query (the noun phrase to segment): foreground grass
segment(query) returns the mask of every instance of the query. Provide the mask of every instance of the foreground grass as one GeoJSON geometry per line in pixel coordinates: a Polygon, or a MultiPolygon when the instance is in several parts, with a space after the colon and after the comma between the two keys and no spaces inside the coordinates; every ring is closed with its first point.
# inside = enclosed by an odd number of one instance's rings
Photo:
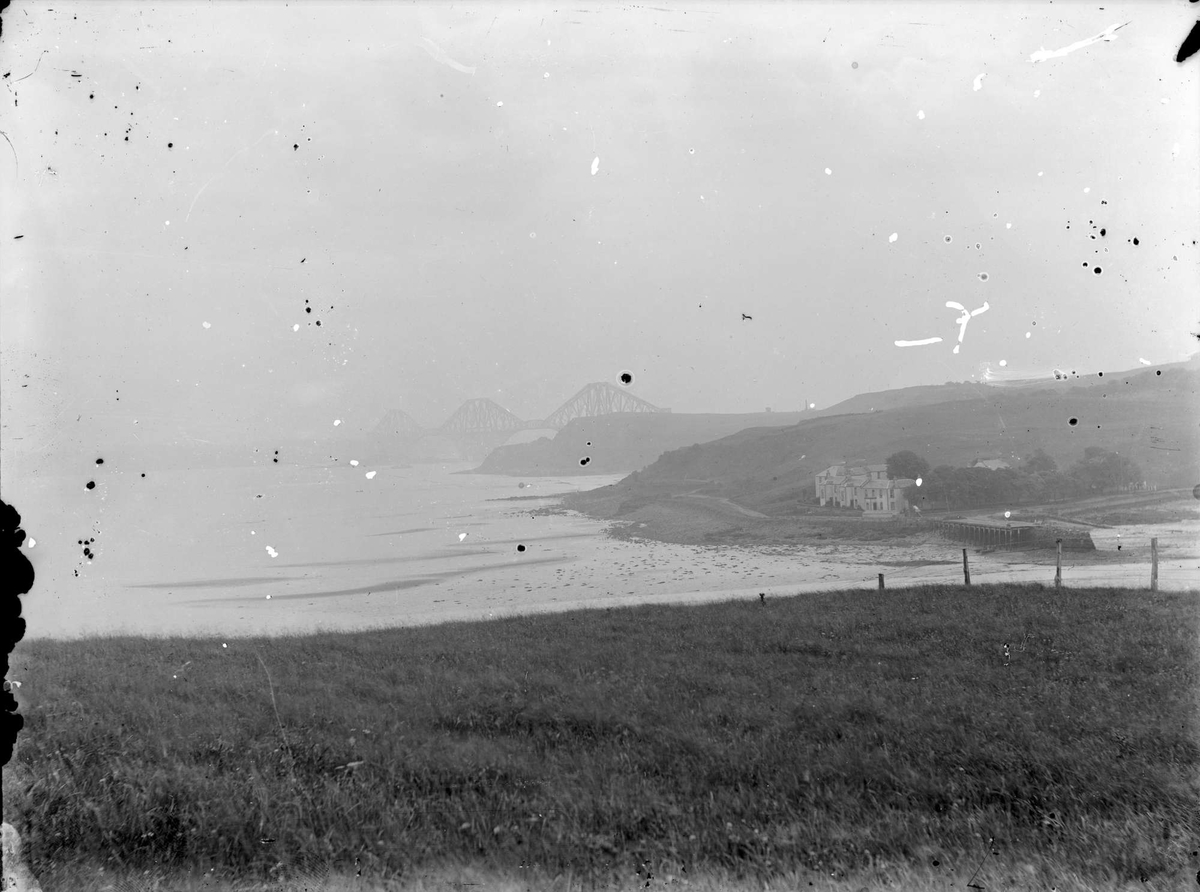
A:
{"type": "Polygon", "coordinates": [[[297,881],[332,866],[339,876],[433,889],[462,886],[461,870],[483,870],[489,888],[764,888],[859,889],[864,881],[962,889],[981,860],[991,888],[1177,888],[1200,847],[1200,747],[1197,743],[1198,609],[1197,594],[999,585],[848,592],[691,607],[646,606],[423,628],[262,640],[103,639],[28,643],[13,657],[28,720],[13,764],[5,768],[4,816],[24,834],[32,869],[51,888],[82,888],[79,878],[100,876],[201,875],[194,888],[217,888],[215,876],[297,881]]]}

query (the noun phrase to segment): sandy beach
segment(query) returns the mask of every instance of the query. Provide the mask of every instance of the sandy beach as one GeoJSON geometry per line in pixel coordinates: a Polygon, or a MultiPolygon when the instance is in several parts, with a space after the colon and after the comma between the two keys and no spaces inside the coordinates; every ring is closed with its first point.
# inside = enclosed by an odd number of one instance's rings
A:
{"type": "MultiPolygon", "coordinates": [[[[875,588],[881,571],[888,587],[962,580],[961,546],[932,534],[899,544],[839,542],[752,547],[700,546],[608,537],[605,522],[553,510],[558,494],[610,484],[617,478],[514,478],[456,474],[464,467],[370,468],[349,466],[161,472],[143,478],[133,472],[111,472],[94,493],[65,477],[34,479],[17,498],[37,579],[23,609],[32,638],[120,633],[237,636],[353,629],[493,618],[516,613],[650,602],[693,602],[861,586],[875,588]]],[[[1064,554],[1065,584],[1146,585],[1149,580],[1149,535],[1160,537],[1160,586],[1167,589],[1200,588],[1199,528],[1192,522],[1096,531],[1097,552],[1064,554]]],[[[1054,581],[1053,552],[976,553],[969,552],[972,581],[1054,581]]]]}

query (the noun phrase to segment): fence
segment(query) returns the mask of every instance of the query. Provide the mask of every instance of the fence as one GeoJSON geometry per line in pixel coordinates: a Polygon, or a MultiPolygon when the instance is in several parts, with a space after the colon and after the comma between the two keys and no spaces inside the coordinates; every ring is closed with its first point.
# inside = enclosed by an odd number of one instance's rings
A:
{"type": "MultiPolygon", "coordinates": [[[[1149,587],[1151,591],[1158,591],[1158,538],[1154,537],[1150,539],[1151,567],[1149,587]]],[[[1056,558],[1054,582],[1055,588],[1061,588],[1063,584],[1062,561],[1064,540],[1060,539],[1056,543],[1056,558]]],[[[962,548],[962,567],[965,586],[970,586],[971,582],[968,549],[962,548]]],[[[886,588],[884,572],[879,572],[878,577],[878,589],[882,591],[886,588]]]]}

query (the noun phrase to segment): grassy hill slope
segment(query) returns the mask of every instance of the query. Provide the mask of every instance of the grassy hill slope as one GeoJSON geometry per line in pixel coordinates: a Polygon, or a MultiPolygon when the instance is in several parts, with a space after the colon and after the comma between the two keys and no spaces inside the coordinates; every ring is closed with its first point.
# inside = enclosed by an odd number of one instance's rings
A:
{"type": "MultiPolygon", "coordinates": [[[[770,513],[782,506],[812,497],[814,474],[840,461],[882,462],[891,452],[909,449],[923,456],[932,464],[966,465],[978,458],[997,456],[1012,460],[1041,447],[1064,467],[1079,458],[1087,446],[1101,446],[1129,456],[1142,468],[1146,480],[1162,486],[1190,486],[1200,479],[1200,399],[1200,371],[1192,367],[1168,367],[1099,376],[1090,383],[1050,382],[1044,387],[986,387],[974,398],[863,413],[812,418],[785,429],[743,431],[714,442],[666,453],[646,469],[615,485],[631,495],[666,495],[698,490],[732,499],[742,505],[770,513]]],[[[608,486],[595,495],[613,494],[608,486]]]]}

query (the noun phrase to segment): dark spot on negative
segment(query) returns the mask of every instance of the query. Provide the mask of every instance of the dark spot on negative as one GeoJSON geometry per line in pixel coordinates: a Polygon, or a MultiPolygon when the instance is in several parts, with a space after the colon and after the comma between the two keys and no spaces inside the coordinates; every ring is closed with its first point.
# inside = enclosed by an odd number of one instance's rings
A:
{"type": "Polygon", "coordinates": [[[98,465],[102,465],[104,462],[103,458],[97,458],[95,463],[98,465]]]}
{"type": "Polygon", "coordinates": [[[526,546],[522,544],[518,544],[516,547],[517,552],[522,553],[526,550],[526,546]]]}
{"type": "Polygon", "coordinates": [[[94,489],[96,485],[94,481],[88,481],[86,485],[86,489],[90,490],[94,489]]]}
{"type": "Polygon", "coordinates": [[[1073,426],[1077,425],[1078,421],[1078,419],[1074,417],[1073,417],[1068,420],[1069,425],[1073,426]]]}
{"type": "Polygon", "coordinates": [[[173,142],[169,142],[168,145],[168,149],[173,148],[173,142]]]}
{"type": "Polygon", "coordinates": [[[1093,269],[1094,274],[1100,275],[1102,271],[1101,267],[1098,266],[1093,269]]]}
{"type": "Polygon", "coordinates": [[[633,376],[631,372],[627,371],[623,371],[619,376],[619,380],[621,384],[626,385],[630,385],[633,381],[633,376]]]}
{"type": "Polygon", "coordinates": [[[586,457],[581,458],[579,462],[581,466],[586,466],[590,461],[590,457],[584,456],[586,457]]]}

